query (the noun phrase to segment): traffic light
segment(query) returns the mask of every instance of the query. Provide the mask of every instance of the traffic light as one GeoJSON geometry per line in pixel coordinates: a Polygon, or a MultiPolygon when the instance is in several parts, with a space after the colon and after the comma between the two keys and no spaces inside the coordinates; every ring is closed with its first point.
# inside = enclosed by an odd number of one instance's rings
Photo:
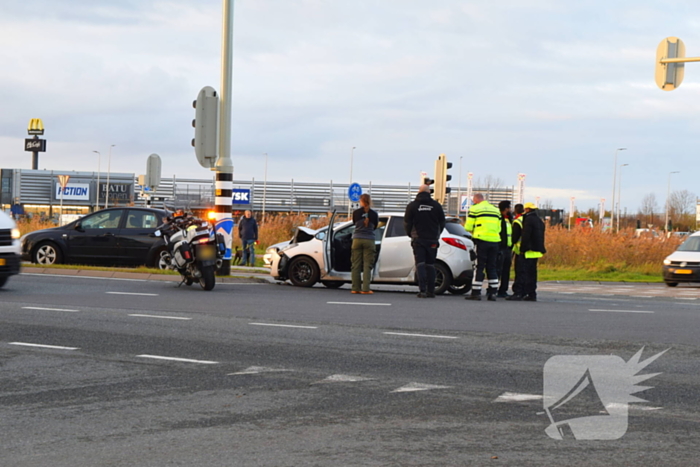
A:
{"type": "Polygon", "coordinates": [[[446,184],[453,178],[447,173],[448,169],[452,168],[452,163],[448,162],[445,154],[441,154],[435,162],[435,174],[434,178],[435,182],[434,195],[435,200],[442,204],[445,203],[446,196],[451,190],[446,184]]]}
{"type": "Polygon", "coordinates": [[[211,169],[215,167],[218,156],[219,142],[219,115],[220,109],[218,93],[211,86],[205,86],[199,93],[197,99],[192,103],[195,110],[195,118],[191,124],[195,129],[195,136],[192,141],[192,145],[195,149],[195,153],[198,161],[202,167],[211,169]]]}
{"type": "Polygon", "coordinates": [[[672,63],[662,63],[661,60],[668,59],[683,59],[685,56],[685,46],[682,40],[676,37],[668,37],[661,41],[657,49],[655,76],[655,80],[659,88],[666,91],[670,91],[679,87],[683,80],[684,74],[684,62],[672,63]]]}

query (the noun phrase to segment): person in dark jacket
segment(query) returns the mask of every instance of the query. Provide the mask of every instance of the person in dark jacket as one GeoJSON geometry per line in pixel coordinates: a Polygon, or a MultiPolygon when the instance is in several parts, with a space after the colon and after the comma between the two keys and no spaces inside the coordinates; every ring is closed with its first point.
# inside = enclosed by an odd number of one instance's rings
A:
{"type": "Polygon", "coordinates": [[[516,275],[518,282],[522,277],[522,295],[517,293],[509,298],[512,300],[537,301],[536,289],[537,287],[537,271],[538,259],[546,253],[545,244],[545,226],[543,221],[538,217],[537,208],[533,203],[525,203],[524,208],[525,212],[522,219],[522,231],[520,235],[519,255],[516,262],[516,275]]]}
{"type": "Polygon", "coordinates": [[[418,298],[435,298],[435,281],[436,277],[435,262],[439,245],[439,238],[445,226],[445,215],[441,204],[431,198],[429,185],[421,185],[415,200],[407,206],[404,218],[404,228],[407,235],[411,237],[411,241],[419,284],[418,298]]]}
{"type": "Polygon", "coordinates": [[[499,284],[497,297],[502,298],[508,298],[508,293],[512,256],[512,223],[513,217],[511,211],[511,201],[505,200],[498,203],[498,207],[501,214],[501,230],[500,234],[501,240],[499,246],[499,256],[498,260],[499,284]]]}
{"type": "Polygon", "coordinates": [[[243,266],[247,265],[251,266],[255,266],[255,247],[258,237],[258,225],[250,210],[246,210],[243,217],[239,220],[239,236],[241,239],[243,251],[241,262],[243,266]]]}
{"type": "Polygon", "coordinates": [[[522,226],[524,210],[524,205],[519,203],[514,206],[514,217],[512,225],[512,235],[513,267],[515,274],[514,280],[512,286],[513,295],[506,298],[506,300],[521,300],[524,295],[522,284],[522,277],[519,276],[518,262],[520,255],[520,242],[522,231],[522,226]]]}
{"type": "Polygon", "coordinates": [[[378,225],[379,221],[377,212],[371,209],[371,197],[367,194],[360,195],[360,208],[354,211],[352,217],[355,228],[352,237],[352,267],[351,271],[352,285],[352,293],[371,294],[370,285],[375,257],[375,235],[374,231],[378,225]]]}

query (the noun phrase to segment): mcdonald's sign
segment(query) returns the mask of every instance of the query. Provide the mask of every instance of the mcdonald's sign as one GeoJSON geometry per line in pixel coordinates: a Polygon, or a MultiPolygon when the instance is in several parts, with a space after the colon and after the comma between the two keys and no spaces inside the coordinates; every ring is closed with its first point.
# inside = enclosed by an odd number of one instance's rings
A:
{"type": "Polygon", "coordinates": [[[33,118],[29,120],[28,131],[28,135],[44,135],[44,126],[42,120],[38,118],[33,118]]]}

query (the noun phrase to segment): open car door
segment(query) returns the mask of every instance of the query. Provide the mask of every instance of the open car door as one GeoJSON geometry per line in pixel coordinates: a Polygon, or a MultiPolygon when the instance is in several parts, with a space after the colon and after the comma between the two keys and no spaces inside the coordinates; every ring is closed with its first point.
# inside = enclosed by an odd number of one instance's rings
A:
{"type": "Polygon", "coordinates": [[[334,210],[330,218],[328,227],[328,231],[323,240],[324,264],[324,268],[326,275],[330,273],[333,267],[333,246],[334,230],[333,228],[334,224],[334,220],[336,216],[336,211],[334,210]]]}

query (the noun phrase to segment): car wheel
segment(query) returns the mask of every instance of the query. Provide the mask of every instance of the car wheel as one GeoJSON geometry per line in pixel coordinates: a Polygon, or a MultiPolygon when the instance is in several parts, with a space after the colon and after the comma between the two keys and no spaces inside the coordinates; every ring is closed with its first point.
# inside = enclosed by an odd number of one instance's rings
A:
{"type": "Polygon", "coordinates": [[[49,242],[44,242],[37,246],[34,252],[33,258],[33,262],[38,264],[45,265],[49,265],[58,264],[62,262],[62,255],[60,251],[57,246],[53,243],[49,242]]]}
{"type": "Polygon", "coordinates": [[[156,253],[155,260],[155,268],[162,270],[168,269],[171,264],[171,255],[167,249],[168,248],[163,248],[156,253]]]}
{"type": "Polygon", "coordinates": [[[666,285],[669,287],[674,287],[678,286],[678,283],[676,282],[666,282],[666,285]]]}
{"type": "Polygon", "coordinates": [[[435,288],[435,294],[438,295],[444,294],[447,289],[451,286],[452,282],[452,275],[449,269],[442,263],[436,263],[435,266],[436,273],[435,288]]]}
{"type": "Polygon", "coordinates": [[[471,289],[472,284],[470,283],[466,283],[460,286],[453,285],[451,284],[447,289],[449,293],[457,295],[462,295],[470,291],[471,289]]]}
{"type": "Polygon", "coordinates": [[[336,289],[342,287],[345,283],[341,281],[322,281],[322,284],[326,287],[332,289],[336,289]]]}
{"type": "Polygon", "coordinates": [[[291,281],[293,285],[303,287],[311,287],[318,281],[319,275],[319,268],[315,261],[308,257],[298,257],[293,259],[290,263],[288,271],[289,280],[291,281]]]}

